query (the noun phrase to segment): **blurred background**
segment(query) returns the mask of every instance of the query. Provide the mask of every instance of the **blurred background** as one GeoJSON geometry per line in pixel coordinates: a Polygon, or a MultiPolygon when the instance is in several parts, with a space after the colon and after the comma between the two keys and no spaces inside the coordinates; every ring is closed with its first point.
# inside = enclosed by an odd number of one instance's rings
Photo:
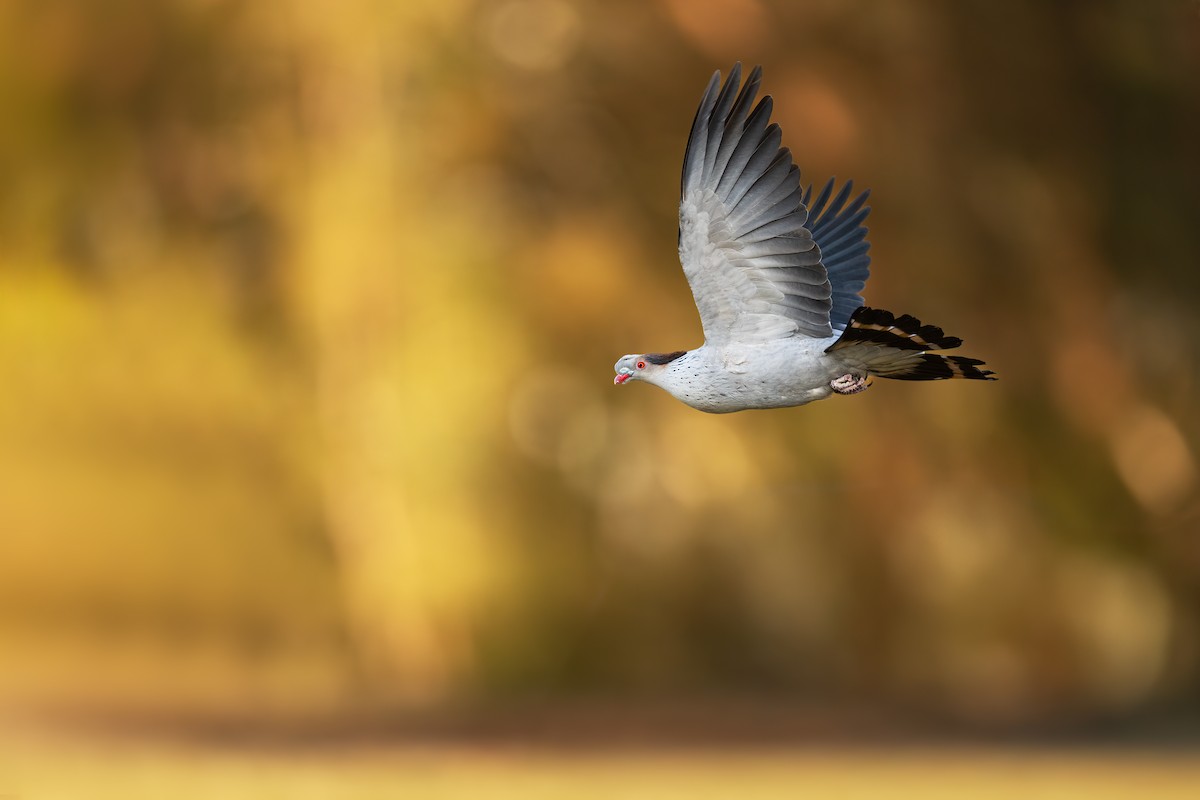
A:
{"type": "MultiPolygon", "coordinates": [[[[244,2],[229,0],[13,0],[0,6],[0,707],[12,759],[0,773],[0,792],[51,796],[59,744],[31,745],[31,730],[91,730],[83,752],[127,728],[213,741],[250,732],[269,741],[504,740],[849,742],[861,736],[1117,736],[1177,745],[1200,731],[1200,317],[1195,312],[1200,284],[1200,6],[1192,0],[900,4],[871,0],[244,2]],[[701,327],[674,251],[678,174],[688,128],[709,75],[758,62],[806,184],[836,175],[872,190],[870,303],[941,325],[1002,375],[999,384],[876,382],[869,393],[790,410],[708,417],[647,386],[614,389],[610,365],[623,353],[698,347],[701,327]]],[[[120,758],[92,761],[100,782],[124,780],[120,758]]],[[[275,773],[230,770],[221,793],[248,776],[292,775],[285,757],[275,773]]]]}

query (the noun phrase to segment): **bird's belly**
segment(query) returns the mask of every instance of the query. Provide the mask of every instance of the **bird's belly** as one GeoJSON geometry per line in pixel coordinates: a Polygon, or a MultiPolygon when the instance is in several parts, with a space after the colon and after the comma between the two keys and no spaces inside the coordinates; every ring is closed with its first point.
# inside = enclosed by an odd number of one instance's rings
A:
{"type": "Polygon", "coordinates": [[[771,386],[742,383],[732,385],[723,390],[703,398],[696,398],[699,402],[690,403],[696,408],[712,413],[726,413],[740,410],[781,408],[799,406],[828,397],[833,392],[827,380],[817,385],[801,385],[771,386]]]}
{"type": "Polygon", "coordinates": [[[810,365],[806,367],[793,364],[790,372],[758,367],[748,363],[741,372],[722,371],[708,386],[708,390],[693,397],[681,399],[699,410],[715,413],[726,413],[740,410],[781,408],[799,406],[828,397],[832,392],[829,382],[831,378],[825,365],[810,365]]]}

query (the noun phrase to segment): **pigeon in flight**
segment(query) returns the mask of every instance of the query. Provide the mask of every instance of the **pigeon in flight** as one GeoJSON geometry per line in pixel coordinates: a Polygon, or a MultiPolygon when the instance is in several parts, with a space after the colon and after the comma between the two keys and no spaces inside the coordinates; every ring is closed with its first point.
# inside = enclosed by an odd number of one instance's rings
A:
{"type": "Polygon", "coordinates": [[[695,350],[624,355],[616,364],[616,385],[640,380],[658,386],[693,408],[712,413],[797,406],[838,394],[855,394],[868,388],[870,376],[903,380],[996,379],[980,360],[935,352],[958,347],[963,341],[914,318],[864,306],[860,294],[869,275],[866,191],[849,202],[853,184],[849,181],[835,194],[832,178],[810,204],[812,185],[803,190],[789,150],[781,147],[781,129],[769,120],[773,105],[770,95],[754,104],[761,80],[761,67],[754,67],[743,86],[739,62],[722,87],[719,70],[711,78],[697,112],[685,152],[679,218],[679,256],[701,317],[705,343],[695,350]]]}

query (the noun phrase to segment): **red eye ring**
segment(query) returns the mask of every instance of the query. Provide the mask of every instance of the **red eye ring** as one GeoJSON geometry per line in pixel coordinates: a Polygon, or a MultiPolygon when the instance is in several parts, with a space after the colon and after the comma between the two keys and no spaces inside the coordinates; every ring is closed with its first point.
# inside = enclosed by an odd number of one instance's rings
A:
{"type": "Polygon", "coordinates": [[[636,368],[640,370],[645,368],[647,362],[643,361],[638,361],[636,364],[636,368]]]}

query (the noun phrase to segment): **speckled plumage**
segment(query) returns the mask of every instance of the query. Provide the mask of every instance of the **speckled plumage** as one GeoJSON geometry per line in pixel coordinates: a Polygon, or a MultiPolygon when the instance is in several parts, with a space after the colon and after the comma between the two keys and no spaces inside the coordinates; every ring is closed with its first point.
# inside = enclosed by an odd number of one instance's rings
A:
{"type": "MultiPolygon", "coordinates": [[[[656,385],[691,407],[710,413],[725,413],[742,410],[796,406],[827,397],[832,393],[829,382],[847,371],[821,352],[837,338],[817,339],[794,337],[762,343],[716,346],[704,345],[665,365],[648,364],[636,373],[637,379],[656,385]]],[[[618,361],[617,372],[623,366],[618,361]]],[[[632,367],[636,370],[636,356],[632,367]]]]}
{"type": "Polygon", "coordinates": [[[773,105],[769,95],[754,106],[762,71],[756,67],[742,85],[740,64],[735,66],[723,86],[717,72],[710,81],[695,118],[684,159],[679,218],[679,255],[701,318],[706,343],[682,354],[625,355],[616,363],[616,384],[638,379],[659,386],[693,408],[714,413],[797,406],[836,394],[852,394],[865,388],[867,375],[910,380],[953,378],[992,379],[978,360],[927,352],[956,346],[962,342],[914,318],[863,307],[861,293],[869,274],[866,192],[851,200],[851,182],[835,194],[832,179],[816,197],[800,186],[799,171],[784,147],[779,126],[769,121],[773,105]]]}

